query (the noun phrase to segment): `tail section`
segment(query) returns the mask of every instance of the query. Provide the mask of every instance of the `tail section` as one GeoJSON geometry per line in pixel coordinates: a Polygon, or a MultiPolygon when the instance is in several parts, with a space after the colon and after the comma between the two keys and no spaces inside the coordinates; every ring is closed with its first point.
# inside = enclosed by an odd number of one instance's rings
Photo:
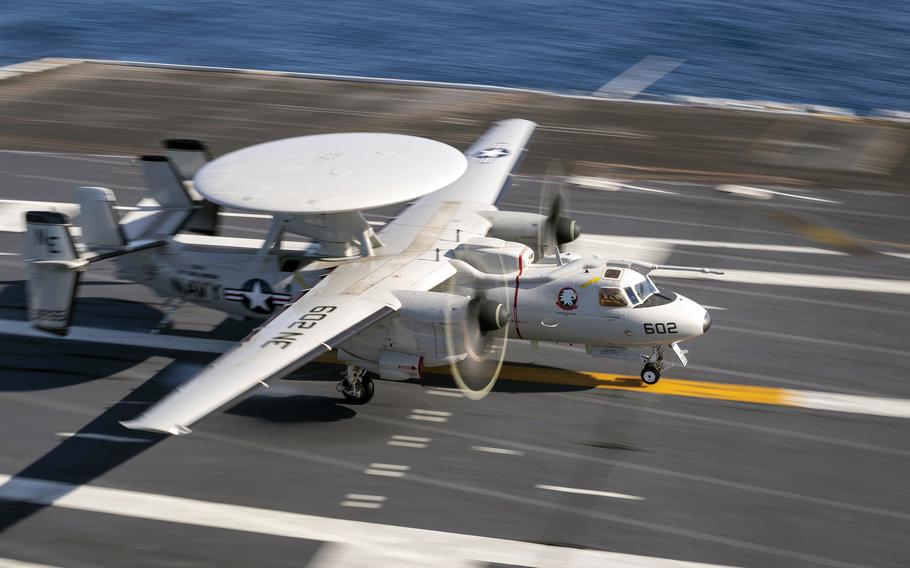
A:
{"type": "Polygon", "coordinates": [[[217,234],[219,205],[206,200],[196,192],[192,181],[194,176],[199,169],[212,159],[212,155],[207,146],[200,141],[189,139],[171,139],[163,141],[167,156],[175,167],[197,208],[187,223],[186,230],[197,233],[208,235],[213,235],[217,234]]]}
{"type": "MultiPolygon", "coordinates": [[[[82,232],[82,242],[77,244],[72,235],[69,217],[60,212],[32,211],[26,213],[25,258],[28,276],[27,297],[29,319],[35,327],[60,335],[66,335],[70,326],[75,297],[81,275],[91,263],[163,245],[167,241],[147,239],[129,241],[125,235],[114,207],[114,194],[110,189],[99,187],[83,187],[76,190],[81,211],[79,221],[82,232]]],[[[159,207],[155,213],[170,214],[159,207]]]]}
{"type": "Polygon", "coordinates": [[[110,249],[114,250],[126,246],[126,239],[119,223],[119,217],[114,209],[115,201],[114,193],[109,189],[101,187],[82,187],[77,189],[77,198],[80,208],[79,224],[82,230],[82,241],[88,249],[95,251],[110,249]]]}
{"type": "Polygon", "coordinates": [[[28,279],[27,289],[29,318],[36,327],[59,335],[66,335],[70,324],[75,294],[80,277],[89,261],[82,259],[71,235],[69,218],[62,213],[54,212],[31,211],[26,213],[26,225],[25,258],[27,263],[28,279]]]}
{"type": "Polygon", "coordinates": [[[148,197],[140,201],[138,211],[131,212],[124,217],[121,222],[126,240],[157,239],[175,234],[184,226],[194,211],[195,205],[183,184],[176,169],[165,156],[144,156],[139,160],[143,170],[148,197]]]}

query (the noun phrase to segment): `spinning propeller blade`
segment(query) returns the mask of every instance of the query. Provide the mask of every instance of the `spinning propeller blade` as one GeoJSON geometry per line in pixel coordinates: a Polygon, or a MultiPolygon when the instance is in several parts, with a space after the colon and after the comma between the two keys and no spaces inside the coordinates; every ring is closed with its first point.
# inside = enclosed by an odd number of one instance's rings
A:
{"type": "Polygon", "coordinates": [[[580,227],[574,219],[562,215],[568,208],[568,194],[565,183],[565,177],[561,162],[554,159],[549,162],[542,186],[539,214],[546,216],[546,220],[540,228],[539,243],[537,251],[541,256],[545,253],[552,253],[554,248],[575,240],[580,236],[580,227]]]}
{"type": "Polygon", "coordinates": [[[448,309],[447,313],[451,319],[445,325],[446,335],[445,339],[451,374],[457,386],[468,399],[477,400],[484,398],[494,387],[504,364],[509,336],[510,315],[508,298],[498,297],[492,290],[506,291],[504,267],[500,272],[503,281],[481,281],[470,275],[460,274],[454,284],[454,293],[471,298],[464,310],[448,309]]]}

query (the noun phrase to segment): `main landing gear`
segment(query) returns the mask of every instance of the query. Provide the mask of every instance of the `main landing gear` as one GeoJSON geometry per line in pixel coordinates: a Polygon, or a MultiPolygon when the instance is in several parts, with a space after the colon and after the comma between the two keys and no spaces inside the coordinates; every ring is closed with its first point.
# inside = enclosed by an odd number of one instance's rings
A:
{"type": "Polygon", "coordinates": [[[373,398],[375,388],[371,373],[361,368],[354,365],[348,364],[342,374],[342,381],[337,385],[337,390],[342,393],[346,401],[351,404],[365,404],[373,398]]]}
{"type": "Polygon", "coordinates": [[[640,374],[642,382],[648,385],[653,385],[658,382],[665,367],[663,352],[663,347],[659,346],[654,348],[651,355],[647,357],[642,356],[645,363],[640,374]]]}

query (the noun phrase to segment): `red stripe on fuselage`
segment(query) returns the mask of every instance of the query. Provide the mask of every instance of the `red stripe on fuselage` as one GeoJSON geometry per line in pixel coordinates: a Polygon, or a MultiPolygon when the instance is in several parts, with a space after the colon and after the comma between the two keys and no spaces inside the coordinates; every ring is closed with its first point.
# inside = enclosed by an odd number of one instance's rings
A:
{"type": "Polygon", "coordinates": [[[518,255],[518,272],[515,281],[515,289],[513,303],[513,322],[518,338],[523,339],[519,328],[518,319],[518,310],[517,308],[520,282],[520,277],[523,271],[523,254],[524,250],[528,250],[526,246],[518,255]]]}

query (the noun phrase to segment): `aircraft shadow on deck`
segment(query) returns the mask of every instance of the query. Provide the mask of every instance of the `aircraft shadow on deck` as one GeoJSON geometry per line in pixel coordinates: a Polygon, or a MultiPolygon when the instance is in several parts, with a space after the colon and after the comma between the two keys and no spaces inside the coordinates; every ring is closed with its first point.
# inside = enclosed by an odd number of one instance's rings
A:
{"type": "Polygon", "coordinates": [[[270,396],[260,391],[260,393],[244,400],[227,411],[228,414],[261,419],[282,423],[317,422],[327,422],[348,419],[357,415],[353,409],[343,405],[343,400],[340,395],[336,398],[322,396],[306,395],[270,396]]]}
{"type": "MultiPolygon", "coordinates": [[[[492,390],[498,393],[536,393],[559,392],[574,392],[591,389],[597,386],[600,382],[587,375],[568,370],[537,366],[507,364],[507,369],[500,377],[492,390]],[[530,378],[534,375],[539,376],[542,370],[553,377],[552,381],[543,380],[539,378],[530,378]],[[522,372],[525,369],[534,374],[522,380],[522,372]]],[[[420,381],[410,381],[426,387],[451,388],[457,388],[457,384],[450,374],[441,370],[436,372],[429,370],[427,375],[420,381]]],[[[482,386],[483,380],[477,386],[482,386]]],[[[636,379],[637,384],[641,382],[636,379]]]]}
{"type": "Polygon", "coordinates": [[[150,432],[127,430],[118,421],[132,419],[147,408],[148,404],[156,401],[172,390],[174,385],[187,379],[199,369],[193,366],[175,362],[166,367],[82,428],[72,436],[64,439],[60,444],[17,473],[0,488],[0,532],[17,524],[43,509],[56,499],[64,496],[80,485],[87,484],[152,448],[169,436],[150,432]],[[38,489],[28,481],[33,479],[55,482],[60,486],[43,485],[38,489]],[[29,494],[28,502],[18,500],[24,492],[29,494]]]}

